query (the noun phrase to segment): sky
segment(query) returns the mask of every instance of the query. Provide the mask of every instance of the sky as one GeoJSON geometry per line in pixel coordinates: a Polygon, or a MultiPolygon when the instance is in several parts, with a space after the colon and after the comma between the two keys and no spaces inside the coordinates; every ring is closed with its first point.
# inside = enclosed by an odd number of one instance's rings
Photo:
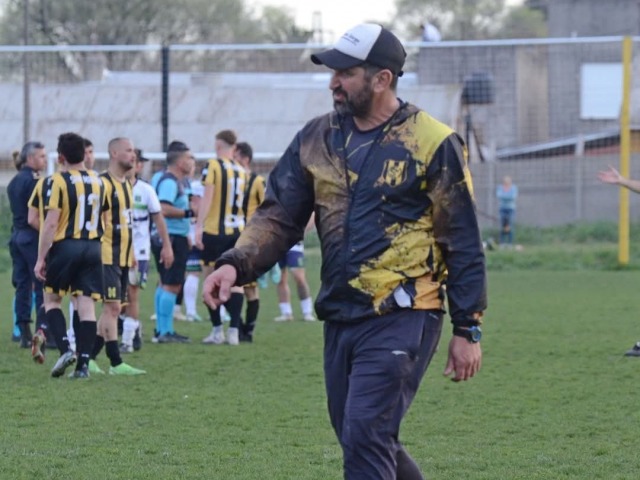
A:
{"type": "Polygon", "coordinates": [[[328,43],[332,43],[336,40],[347,30],[353,26],[366,21],[388,22],[395,12],[394,0],[253,0],[248,3],[258,7],[266,5],[283,6],[292,12],[299,26],[313,30],[313,12],[321,12],[322,29],[326,32],[324,40],[328,43]]]}

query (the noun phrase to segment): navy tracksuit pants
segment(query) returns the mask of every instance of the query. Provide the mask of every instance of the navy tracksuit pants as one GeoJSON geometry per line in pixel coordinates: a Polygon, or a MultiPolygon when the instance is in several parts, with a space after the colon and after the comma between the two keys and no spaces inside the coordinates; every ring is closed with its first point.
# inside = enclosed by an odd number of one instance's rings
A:
{"type": "Polygon", "coordinates": [[[344,478],[348,480],[394,480],[422,478],[421,474],[398,440],[400,424],[413,399],[438,343],[442,328],[442,311],[402,310],[356,323],[326,322],[324,328],[325,341],[324,354],[325,381],[330,419],[342,447],[344,458],[344,478]]]}
{"type": "Polygon", "coordinates": [[[35,278],[34,268],[37,260],[38,248],[38,232],[30,228],[16,231],[12,235],[10,243],[10,251],[13,265],[12,276],[12,282],[15,288],[15,310],[17,322],[31,322],[31,314],[33,302],[33,294],[35,291],[36,301],[36,309],[39,309],[43,302],[43,284],[35,278]]]}

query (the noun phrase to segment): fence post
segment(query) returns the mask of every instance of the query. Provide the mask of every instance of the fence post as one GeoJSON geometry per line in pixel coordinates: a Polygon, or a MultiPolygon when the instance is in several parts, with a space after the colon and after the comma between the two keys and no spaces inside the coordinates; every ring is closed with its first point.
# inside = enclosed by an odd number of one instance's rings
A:
{"type": "Polygon", "coordinates": [[[169,84],[170,62],[170,49],[168,45],[163,45],[161,50],[162,66],[161,106],[161,114],[162,136],[162,151],[166,152],[168,144],[169,114],[169,84]]]}
{"type": "MultiPolygon", "coordinates": [[[[626,36],[623,40],[622,48],[623,52],[623,73],[622,100],[620,120],[620,172],[623,176],[628,178],[630,173],[630,103],[632,48],[632,37],[626,36]]],[[[629,261],[629,189],[620,187],[619,236],[619,245],[618,260],[620,265],[628,265],[629,261]]]]}
{"type": "Polygon", "coordinates": [[[583,136],[579,134],[576,144],[574,160],[575,164],[575,179],[574,177],[575,186],[574,190],[575,194],[574,202],[575,210],[575,217],[576,221],[581,221],[583,216],[584,174],[584,154],[585,144],[583,136]]]}

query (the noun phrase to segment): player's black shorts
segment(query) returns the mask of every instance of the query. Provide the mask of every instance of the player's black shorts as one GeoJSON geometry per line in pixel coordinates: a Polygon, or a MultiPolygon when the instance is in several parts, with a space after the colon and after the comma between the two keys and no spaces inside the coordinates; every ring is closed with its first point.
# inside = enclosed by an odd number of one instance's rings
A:
{"type": "Polygon", "coordinates": [[[103,270],[101,254],[101,244],[99,240],[65,239],[52,244],[46,260],[46,269],[45,292],[61,295],[68,293],[78,296],[87,296],[97,300],[102,299],[103,287],[103,270]]]}
{"type": "Polygon", "coordinates": [[[205,266],[214,266],[217,259],[224,253],[234,247],[236,242],[239,238],[239,234],[233,235],[212,235],[207,233],[203,233],[203,241],[204,249],[202,253],[202,261],[205,266]]]}
{"type": "Polygon", "coordinates": [[[128,295],[129,267],[121,267],[117,265],[103,265],[104,283],[104,287],[103,302],[120,302],[124,304],[128,302],[128,295]]]}
{"type": "Polygon", "coordinates": [[[162,285],[181,285],[184,283],[187,260],[189,252],[188,240],[186,236],[170,235],[171,242],[174,256],[174,261],[170,269],[166,269],[160,261],[160,254],[162,246],[160,242],[156,241],[152,241],[152,252],[156,261],[156,265],[161,281],[162,285]]]}

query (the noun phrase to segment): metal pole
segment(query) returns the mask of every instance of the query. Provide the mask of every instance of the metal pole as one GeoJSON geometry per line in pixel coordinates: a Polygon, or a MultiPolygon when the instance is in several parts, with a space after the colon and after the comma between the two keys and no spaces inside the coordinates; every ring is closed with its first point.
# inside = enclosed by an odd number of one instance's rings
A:
{"type": "MultiPolygon", "coordinates": [[[[25,51],[22,58],[23,70],[23,144],[30,140],[30,86],[28,53],[25,51]]],[[[23,0],[23,43],[26,47],[29,43],[29,0],[23,0]]]]}
{"type": "Polygon", "coordinates": [[[162,47],[162,81],[161,104],[162,141],[162,150],[166,152],[168,144],[169,114],[169,92],[170,50],[166,45],[162,47]]]}
{"type": "MultiPolygon", "coordinates": [[[[632,49],[632,38],[628,36],[623,39],[623,73],[622,104],[620,120],[620,171],[621,175],[628,178],[630,173],[630,150],[631,146],[630,137],[630,104],[632,49]]],[[[629,189],[620,187],[619,233],[619,244],[618,261],[620,265],[625,266],[629,264],[629,244],[630,238],[629,215],[629,189]]]]}

